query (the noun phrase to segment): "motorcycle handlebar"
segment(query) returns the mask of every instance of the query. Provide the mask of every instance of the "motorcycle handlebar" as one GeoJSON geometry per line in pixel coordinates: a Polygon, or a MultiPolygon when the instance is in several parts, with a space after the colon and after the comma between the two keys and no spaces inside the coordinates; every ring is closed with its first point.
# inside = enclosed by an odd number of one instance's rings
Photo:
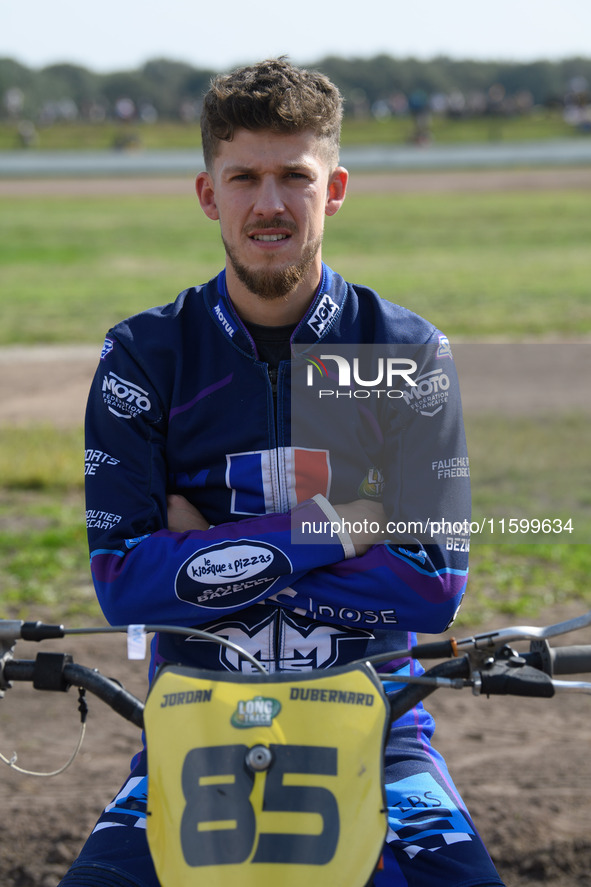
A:
{"type": "Polygon", "coordinates": [[[143,718],[144,704],[115,680],[106,677],[96,670],[74,663],[68,654],[52,653],[40,653],[35,660],[10,660],[5,663],[4,676],[7,681],[30,681],[37,690],[67,691],[71,686],[84,688],[106,703],[117,713],[143,730],[143,718]]]}
{"type": "MultiPolygon", "coordinates": [[[[456,657],[438,664],[426,672],[425,677],[453,679],[473,686],[475,694],[552,697],[559,682],[552,682],[552,676],[591,672],[591,645],[577,645],[551,648],[546,639],[533,639],[528,653],[515,653],[508,647],[498,651],[501,656],[472,662],[470,654],[458,657],[458,649],[462,647],[453,640],[420,645],[410,650],[396,652],[425,657],[449,656],[456,657]]],[[[65,691],[71,686],[83,687],[105,702],[117,713],[142,729],[144,704],[114,680],[101,675],[98,671],[76,664],[68,654],[52,653],[38,653],[36,660],[13,660],[10,655],[3,656],[0,677],[0,692],[14,681],[30,681],[37,689],[65,691]]],[[[62,625],[48,625],[38,622],[0,621],[0,641],[6,651],[17,637],[31,641],[64,637],[67,632],[62,625]]],[[[438,683],[428,686],[409,683],[390,696],[392,721],[397,719],[437,689],[438,683]]],[[[374,658],[375,664],[390,658],[390,653],[374,658]]]]}

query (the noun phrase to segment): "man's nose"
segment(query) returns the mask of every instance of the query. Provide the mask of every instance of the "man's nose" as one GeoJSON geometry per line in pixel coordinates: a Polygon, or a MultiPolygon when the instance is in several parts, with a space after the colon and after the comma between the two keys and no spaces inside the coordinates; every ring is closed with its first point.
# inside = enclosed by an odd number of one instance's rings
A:
{"type": "Polygon", "coordinates": [[[255,213],[260,215],[271,216],[279,214],[283,212],[285,208],[279,184],[274,177],[263,177],[259,185],[257,192],[254,208],[255,213]]]}

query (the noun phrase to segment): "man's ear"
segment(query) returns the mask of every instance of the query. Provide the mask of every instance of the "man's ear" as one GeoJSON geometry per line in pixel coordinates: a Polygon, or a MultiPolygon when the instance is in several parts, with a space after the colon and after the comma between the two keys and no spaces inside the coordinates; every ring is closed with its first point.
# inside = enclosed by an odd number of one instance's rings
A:
{"type": "Polygon", "coordinates": [[[345,168],[339,166],[334,170],[329,179],[327,193],[327,198],[325,210],[326,215],[331,216],[337,213],[343,203],[345,198],[349,174],[345,168]]]}
{"type": "Polygon", "coordinates": [[[197,177],[195,184],[197,196],[199,200],[201,207],[208,218],[212,220],[219,220],[219,214],[216,206],[213,181],[209,173],[205,172],[200,172],[197,177]]]}

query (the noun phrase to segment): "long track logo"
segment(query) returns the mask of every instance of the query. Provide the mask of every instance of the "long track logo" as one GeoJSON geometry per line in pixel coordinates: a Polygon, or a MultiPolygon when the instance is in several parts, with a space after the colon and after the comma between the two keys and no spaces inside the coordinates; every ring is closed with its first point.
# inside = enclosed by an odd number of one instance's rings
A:
{"type": "Polygon", "coordinates": [[[231,717],[231,722],[234,727],[242,729],[260,726],[270,727],[273,723],[273,719],[278,715],[281,709],[281,705],[279,701],[273,698],[264,697],[260,695],[248,700],[242,700],[238,702],[237,707],[231,717]]]}

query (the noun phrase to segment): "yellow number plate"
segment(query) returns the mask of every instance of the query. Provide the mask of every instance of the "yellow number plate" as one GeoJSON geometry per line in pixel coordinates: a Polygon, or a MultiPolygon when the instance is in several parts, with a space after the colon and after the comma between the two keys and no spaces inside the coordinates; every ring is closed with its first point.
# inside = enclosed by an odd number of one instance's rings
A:
{"type": "Polygon", "coordinates": [[[249,676],[166,667],[153,685],[145,710],[149,776],[147,838],[162,887],[227,887],[277,887],[311,887],[315,878],[324,885],[365,885],[380,855],[387,827],[383,789],[383,750],[388,708],[380,682],[369,667],[342,668],[326,674],[249,676]]]}

